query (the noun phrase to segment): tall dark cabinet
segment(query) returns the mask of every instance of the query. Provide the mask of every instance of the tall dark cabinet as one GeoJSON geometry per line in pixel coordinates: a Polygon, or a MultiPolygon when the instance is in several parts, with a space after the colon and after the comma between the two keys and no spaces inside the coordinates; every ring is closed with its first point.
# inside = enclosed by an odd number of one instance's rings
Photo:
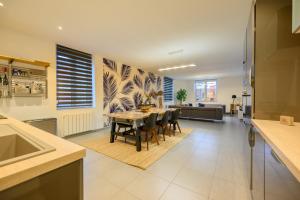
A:
{"type": "Polygon", "coordinates": [[[287,115],[294,116],[296,121],[300,121],[300,38],[300,34],[292,34],[292,0],[256,0],[255,29],[255,80],[254,89],[255,93],[254,102],[254,117],[257,119],[262,119],[279,120],[280,115],[287,115]]]}
{"type": "MultiPolygon", "coordinates": [[[[296,121],[300,121],[300,34],[292,34],[292,0],[256,0],[251,10],[251,14],[247,29],[246,39],[245,41],[247,53],[244,65],[244,72],[248,74],[248,80],[251,85],[252,101],[253,111],[252,115],[254,119],[279,120],[280,115],[287,115],[294,116],[296,121]]],[[[251,183],[252,196],[253,200],[300,200],[300,182],[294,177],[276,154],[268,143],[261,137],[260,133],[254,130],[253,133],[249,132],[249,144],[251,151],[251,183]]]]}

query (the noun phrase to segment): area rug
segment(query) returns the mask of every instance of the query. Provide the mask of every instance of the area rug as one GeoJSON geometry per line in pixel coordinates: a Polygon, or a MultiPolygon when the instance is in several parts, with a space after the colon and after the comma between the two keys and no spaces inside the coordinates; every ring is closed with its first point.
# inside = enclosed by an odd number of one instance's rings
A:
{"type": "Polygon", "coordinates": [[[182,129],[182,133],[176,132],[175,137],[173,134],[170,138],[167,134],[165,137],[166,141],[164,141],[160,135],[160,146],[155,142],[149,142],[149,151],[147,151],[146,142],[142,142],[142,150],[139,152],[136,151],[136,146],[134,145],[134,141],[127,140],[126,144],[123,137],[119,137],[114,143],[110,143],[110,134],[106,134],[92,139],[81,142],[80,145],[85,147],[96,151],[112,158],[133,166],[143,169],[146,169],[152,164],[159,159],[171,149],[179,143],[188,135],[192,132],[192,129],[182,129]]]}

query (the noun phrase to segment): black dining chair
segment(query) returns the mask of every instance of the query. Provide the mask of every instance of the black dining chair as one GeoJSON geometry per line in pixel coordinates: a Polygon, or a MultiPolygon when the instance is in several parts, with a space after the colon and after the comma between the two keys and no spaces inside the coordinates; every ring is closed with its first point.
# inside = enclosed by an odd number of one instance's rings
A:
{"type": "Polygon", "coordinates": [[[151,134],[151,138],[153,138],[154,137],[158,145],[159,145],[158,136],[157,137],[156,127],[156,123],[158,116],[158,114],[156,113],[151,113],[148,118],[147,117],[144,124],[141,128],[142,134],[144,131],[145,135],[145,139],[147,143],[147,150],[149,150],[149,137],[151,134]]]}
{"type": "MultiPolygon", "coordinates": [[[[117,133],[122,133],[120,132],[122,128],[123,129],[125,130],[122,130],[122,132],[126,132],[128,128],[133,134],[134,136],[135,134],[135,130],[133,128],[133,124],[129,121],[119,121],[118,123],[117,121],[118,130],[117,128],[117,133]]],[[[115,140],[117,139],[118,135],[115,135],[115,140]]],[[[124,137],[125,139],[125,144],[126,142],[126,137],[124,137]]]]}
{"type": "MultiPolygon", "coordinates": [[[[127,120],[118,120],[116,123],[118,128],[117,131],[118,134],[120,134],[121,129],[125,129],[121,131],[124,132],[126,132],[128,128],[133,134],[134,136],[135,134],[135,130],[133,129],[133,125],[131,121],[127,120]]],[[[115,137],[115,141],[116,140],[118,136],[116,133],[115,137]]],[[[126,137],[124,137],[125,139],[125,144],[126,142],[126,137]]],[[[116,111],[119,112],[121,111],[116,111]]]]}
{"type": "Polygon", "coordinates": [[[165,140],[165,134],[168,129],[168,124],[170,119],[171,113],[171,111],[166,111],[163,116],[161,120],[157,121],[157,123],[156,123],[158,127],[158,135],[161,128],[162,131],[163,137],[164,142],[165,140]]]}
{"type": "MultiPolygon", "coordinates": [[[[181,132],[181,128],[180,128],[178,120],[180,115],[180,109],[176,109],[175,111],[172,111],[170,121],[169,119],[169,124],[170,126],[169,128],[170,130],[172,125],[173,127],[173,131],[174,129],[173,134],[175,135],[176,126],[178,127],[180,134],[181,132]]],[[[169,135],[171,136],[171,132],[169,135]]]]}

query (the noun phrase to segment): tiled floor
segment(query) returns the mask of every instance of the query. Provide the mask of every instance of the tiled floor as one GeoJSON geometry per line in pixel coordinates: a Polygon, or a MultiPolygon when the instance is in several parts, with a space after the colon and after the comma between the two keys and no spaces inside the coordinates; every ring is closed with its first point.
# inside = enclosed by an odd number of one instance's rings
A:
{"type": "MultiPolygon", "coordinates": [[[[132,167],[88,149],[87,156],[84,161],[84,190],[85,200],[154,200],[158,199],[167,200],[250,200],[250,193],[248,187],[248,172],[245,160],[247,145],[247,139],[246,139],[248,128],[235,118],[226,117],[225,122],[221,123],[181,120],[180,123],[182,127],[188,127],[194,129],[193,133],[186,138],[158,161],[145,171],[132,167]]],[[[69,141],[77,142],[103,134],[107,134],[110,130],[104,130],[96,133],[70,138],[69,141]]]]}

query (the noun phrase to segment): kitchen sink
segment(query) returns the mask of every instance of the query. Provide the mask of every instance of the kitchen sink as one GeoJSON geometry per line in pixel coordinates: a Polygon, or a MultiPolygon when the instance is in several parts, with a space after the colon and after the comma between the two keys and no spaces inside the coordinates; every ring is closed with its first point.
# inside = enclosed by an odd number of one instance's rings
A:
{"type": "Polygon", "coordinates": [[[49,145],[30,135],[24,131],[17,128],[12,125],[8,124],[2,124],[0,127],[0,167],[30,158],[44,154],[56,150],[49,145]]]}

